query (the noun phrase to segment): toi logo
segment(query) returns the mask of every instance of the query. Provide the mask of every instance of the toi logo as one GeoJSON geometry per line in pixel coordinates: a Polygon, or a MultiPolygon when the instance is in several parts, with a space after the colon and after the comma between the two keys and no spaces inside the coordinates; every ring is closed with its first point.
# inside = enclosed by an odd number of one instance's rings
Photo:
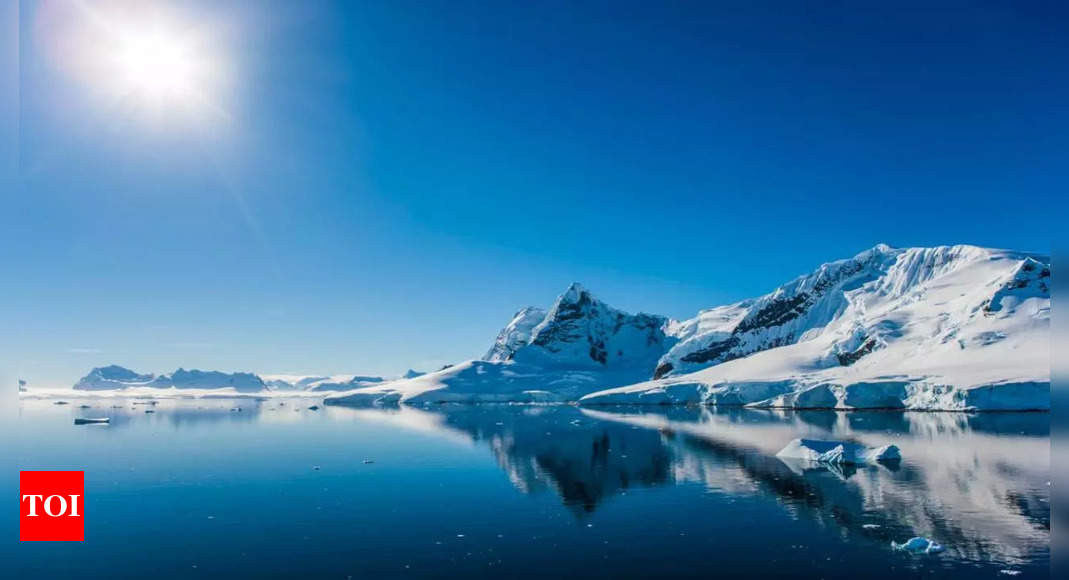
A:
{"type": "Polygon", "coordinates": [[[84,520],[82,511],[84,491],[84,471],[20,471],[20,541],[84,541],[84,520]]]}

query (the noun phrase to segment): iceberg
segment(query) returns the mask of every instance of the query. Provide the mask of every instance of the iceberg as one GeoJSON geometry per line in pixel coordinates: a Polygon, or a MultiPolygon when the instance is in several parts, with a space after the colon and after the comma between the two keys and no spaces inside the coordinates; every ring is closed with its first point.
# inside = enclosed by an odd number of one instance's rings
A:
{"type": "Polygon", "coordinates": [[[74,418],[74,425],[99,424],[106,424],[110,423],[110,418],[74,418]]]}
{"type": "Polygon", "coordinates": [[[794,439],[775,455],[781,458],[804,460],[813,462],[833,464],[863,464],[873,462],[882,462],[900,460],[901,456],[898,447],[894,445],[886,445],[874,448],[847,441],[830,441],[810,439],[794,439]]]}
{"type": "Polygon", "coordinates": [[[929,539],[920,536],[914,537],[903,543],[890,542],[892,549],[899,551],[903,551],[915,554],[932,554],[944,551],[943,546],[929,539]]]}

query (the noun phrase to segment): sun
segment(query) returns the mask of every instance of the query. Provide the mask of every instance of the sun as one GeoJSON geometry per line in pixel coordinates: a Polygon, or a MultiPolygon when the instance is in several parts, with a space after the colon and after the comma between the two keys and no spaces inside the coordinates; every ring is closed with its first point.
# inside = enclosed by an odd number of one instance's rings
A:
{"type": "Polygon", "coordinates": [[[188,99],[195,97],[198,89],[198,77],[201,73],[198,69],[197,55],[185,44],[180,36],[159,30],[146,32],[132,31],[119,38],[112,56],[115,68],[115,79],[119,93],[154,101],[188,99]]]}
{"type": "Polygon", "coordinates": [[[81,84],[80,94],[107,109],[110,113],[141,121],[188,127],[200,127],[202,120],[217,127],[230,122],[235,82],[231,51],[227,49],[236,29],[223,13],[197,12],[172,3],[147,0],[115,0],[95,2],[72,0],[68,2],[46,3],[38,15],[41,43],[58,67],[81,84]]]}

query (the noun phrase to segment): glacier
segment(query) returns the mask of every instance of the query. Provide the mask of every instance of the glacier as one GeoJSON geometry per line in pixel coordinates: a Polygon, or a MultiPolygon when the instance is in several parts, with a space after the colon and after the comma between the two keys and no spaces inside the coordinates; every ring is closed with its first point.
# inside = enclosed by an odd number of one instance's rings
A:
{"type": "MultiPolygon", "coordinates": [[[[881,245],[849,259],[830,263],[755,300],[725,339],[723,328],[689,340],[705,339],[703,352],[709,356],[707,368],[680,374],[661,371],[659,378],[584,395],[580,404],[668,404],[691,403],[748,405],[772,408],[975,410],[1048,410],[1050,406],[1050,259],[1022,253],[967,246],[897,249],[881,245]]],[[[669,350],[660,366],[686,360],[669,350]]]]}

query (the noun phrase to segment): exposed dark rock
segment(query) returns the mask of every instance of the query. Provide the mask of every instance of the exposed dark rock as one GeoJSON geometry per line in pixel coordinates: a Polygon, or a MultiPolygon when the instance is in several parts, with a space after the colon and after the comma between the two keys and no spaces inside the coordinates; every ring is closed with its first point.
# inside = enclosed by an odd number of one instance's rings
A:
{"type": "Polygon", "coordinates": [[[781,325],[799,316],[804,313],[810,296],[806,293],[801,293],[789,298],[774,300],[757,312],[740,322],[733,332],[737,334],[760,328],[764,328],[781,325]]]}
{"type": "Polygon", "coordinates": [[[872,352],[876,345],[875,339],[869,338],[857,349],[848,353],[839,353],[836,355],[841,366],[849,366],[864,356],[872,352]]]}
{"type": "Polygon", "coordinates": [[[674,367],[671,363],[666,362],[659,365],[655,370],[653,378],[658,379],[662,378],[672,371],[674,367]]]}
{"type": "Polygon", "coordinates": [[[705,348],[688,354],[682,358],[683,361],[694,363],[704,363],[712,361],[724,362],[720,359],[732,349],[739,345],[739,340],[737,336],[733,336],[721,342],[711,344],[705,348]]]}

